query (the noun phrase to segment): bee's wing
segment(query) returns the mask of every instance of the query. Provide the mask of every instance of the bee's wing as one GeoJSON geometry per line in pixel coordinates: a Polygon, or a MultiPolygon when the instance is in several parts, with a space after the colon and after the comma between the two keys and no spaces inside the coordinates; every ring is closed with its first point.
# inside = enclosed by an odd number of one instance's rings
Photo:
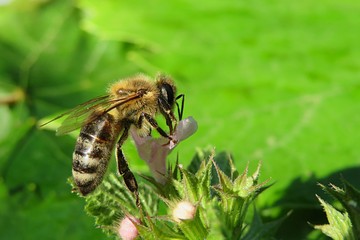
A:
{"type": "Polygon", "coordinates": [[[97,97],[81,104],[59,116],[55,119],[67,116],[57,130],[57,135],[62,135],[73,131],[81,127],[88,122],[92,121],[94,119],[99,116],[102,111],[108,107],[111,103],[108,95],[105,96],[97,97]]]}
{"type": "Polygon", "coordinates": [[[93,121],[100,116],[105,113],[129,101],[139,97],[139,94],[134,93],[129,95],[125,97],[113,99],[111,96],[107,95],[95,98],[83,103],[68,111],[60,115],[46,123],[40,126],[43,126],[53,121],[63,117],[68,116],[64,120],[61,125],[57,130],[57,135],[62,135],[73,131],[81,127],[85,124],[93,121]]]}

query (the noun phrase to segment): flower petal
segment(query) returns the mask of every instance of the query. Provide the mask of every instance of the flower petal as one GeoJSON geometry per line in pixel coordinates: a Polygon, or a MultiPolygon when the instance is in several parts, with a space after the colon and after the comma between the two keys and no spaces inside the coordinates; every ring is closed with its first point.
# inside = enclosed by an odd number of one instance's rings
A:
{"type": "Polygon", "coordinates": [[[165,179],[166,169],[166,158],[169,153],[176,147],[179,142],[187,138],[193,134],[197,129],[197,123],[192,117],[188,117],[188,118],[181,120],[178,124],[174,134],[172,137],[175,141],[170,141],[166,137],[155,138],[148,136],[144,137],[140,137],[135,127],[131,127],[130,133],[134,141],[140,157],[147,162],[154,177],[159,183],[164,183],[165,179]]]}
{"type": "Polygon", "coordinates": [[[198,127],[197,123],[194,118],[190,116],[190,117],[187,118],[180,121],[179,122],[176,130],[174,136],[176,140],[180,141],[184,140],[189,137],[197,131],[198,127]]]}

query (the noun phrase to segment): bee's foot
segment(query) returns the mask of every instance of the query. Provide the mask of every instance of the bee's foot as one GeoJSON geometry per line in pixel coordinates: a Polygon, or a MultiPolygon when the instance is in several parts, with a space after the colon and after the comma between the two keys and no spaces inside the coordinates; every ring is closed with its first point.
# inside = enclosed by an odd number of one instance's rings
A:
{"type": "Polygon", "coordinates": [[[176,145],[178,142],[179,141],[173,138],[169,138],[169,141],[162,145],[163,146],[169,146],[170,150],[171,149],[176,146],[176,145]]]}

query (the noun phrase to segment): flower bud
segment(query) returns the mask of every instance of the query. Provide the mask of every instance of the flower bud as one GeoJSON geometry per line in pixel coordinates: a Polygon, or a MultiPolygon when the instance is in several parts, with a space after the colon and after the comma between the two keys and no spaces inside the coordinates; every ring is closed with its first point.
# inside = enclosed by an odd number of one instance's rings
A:
{"type": "Polygon", "coordinates": [[[177,204],[173,210],[172,215],[174,220],[178,222],[180,222],[183,220],[188,220],[193,219],[196,213],[196,208],[191,202],[187,201],[182,201],[177,204]]]}
{"type": "Polygon", "coordinates": [[[139,235],[138,231],[136,227],[137,224],[140,224],[140,220],[132,216],[125,216],[120,223],[118,229],[118,235],[124,240],[134,240],[139,235]]]}

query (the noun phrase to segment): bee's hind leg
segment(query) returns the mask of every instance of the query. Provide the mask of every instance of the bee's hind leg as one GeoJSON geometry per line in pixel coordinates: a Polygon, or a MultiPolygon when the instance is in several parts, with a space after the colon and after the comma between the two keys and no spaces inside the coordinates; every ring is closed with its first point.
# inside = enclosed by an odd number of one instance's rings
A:
{"type": "Polygon", "coordinates": [[[117,166],[119,174],[122,176],[127,187],[132,193],[134,193],[136,199],[136,203],[137,207],[140,207],[140,201],[138,191],[138,185],[134,175],[129,168],[128,164],[126,160],[122,150],[122,146],[123,142],[127,139],[129,130],[130,128],[130,124],[126,124],[124,128],[124,130],[116,146],[116,154],[117,166]]]}

